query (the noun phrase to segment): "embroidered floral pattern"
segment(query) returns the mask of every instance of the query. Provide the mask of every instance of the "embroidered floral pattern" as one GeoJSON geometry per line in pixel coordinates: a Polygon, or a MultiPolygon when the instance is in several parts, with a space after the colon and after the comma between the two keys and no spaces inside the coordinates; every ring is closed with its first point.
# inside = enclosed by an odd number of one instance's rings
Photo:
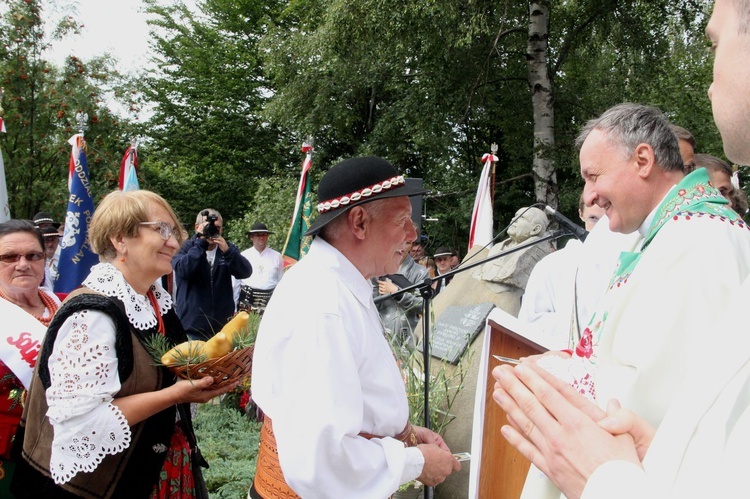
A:
{"type": "Polygon", "coordinates": [[[584,329],[578,344],[575,349],[575,354],[580,357],[590,358],[593,352],[592,333],[588,327],[584,329]]]}
{"type": "MultiPolygon", "coordinates": [[[[720,193],[708,180],[708,175],[704,169],[699,169],[687,176],[676,186],[659,206],[646,234],[640,251],[632,252],[622,252],[604,302],[610,305],[616,301],[613,297],[627,283],[634,271],[641,257],[655,236],[668,221],[680,222],[703,218],[717,219],[744,229],[748,228],[737,214],[727,206],[727,202],[720,193]]],[[[597,312],[575,345],[571,345],[574,350],[574,358],[585,365],[572,378],[570,383],[576,390],[585,395],[595,395],[596,370],[598,363],[597,353],[609,312],[606,308],[597,312]]]]}
{"type": "Polygon", "coordinates": [[[55,483],[61,484],[70,481],[78,472],[93,472],[102,461],[106,455],[119,453],[128,448],[131,440],[130,428],[125,418],[117,407],[110,404],[103,406],[109,418],[114,418],[117,425],[115,431],[98,431],[101,427],[101,419],[80,426],[76,435],[62,443],[51,453],[50,470],[55,483]]]}
{"type": "MultiPolygon", "coordinates": [[[[99,263],[93,267],[90,274],[82,284],[86,287],[111,297],[115,297],[123,302],[127,316],[131,324],[138,329],[146,330],[157,326],[157,320],[148,298],[144,295],[139,294],[129,285],[116,267],[110,263],[99,263]]],[[[156,283],[151,287],[160,309],[162,316],[173,307],[172,298],[163,288],[160,284],[156,283]]]]}

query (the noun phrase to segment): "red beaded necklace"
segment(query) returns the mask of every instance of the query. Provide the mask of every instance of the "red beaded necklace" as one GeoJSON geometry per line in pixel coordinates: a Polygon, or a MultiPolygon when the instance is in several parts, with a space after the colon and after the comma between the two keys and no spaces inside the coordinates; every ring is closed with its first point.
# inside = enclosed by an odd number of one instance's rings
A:
{"type": "MultiPolygon", "coordinates": [[[[45,326],[49,326],[52,319],[58,308],[58,306],[54,299],[49,296],[45,293],[39,290],[38,294],[45,307],[49,311],[49,315],[46,318],[41,315],[30,314],[41,323],[45,326]]],[[[4,299],[13,303],[1,290],[0,293],[0,298],[4,299]]]]}
{"type": "Polygon", "coordinates": [[[158,303],[154,294],[150,288],[147,295],[154,310],[157,321],[157,329],[160,334],[165,335],[165,330],[163,320],[158,303]]]}

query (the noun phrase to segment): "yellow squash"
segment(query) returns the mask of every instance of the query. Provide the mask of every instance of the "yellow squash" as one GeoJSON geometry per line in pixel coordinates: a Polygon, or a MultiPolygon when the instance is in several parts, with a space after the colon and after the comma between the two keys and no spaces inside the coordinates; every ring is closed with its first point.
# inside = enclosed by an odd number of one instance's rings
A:
{"type": "Polygon", "coordinates": [[[164,354],[161,358],[162,364],[166,366],[177,365],[183,365],[187,363],[201,362],[200,356],[205,355],[205,342],[201,340],[190,340],[177,345],[164,354]]]}
{"type": "Polygon", "coordinates": [[[241,331],[247,326],[249,319],[249,314],[245,311],[241,311],[234,316],[222,329],[219,333],[224,333],[231,343],[235,335],[241,331]]]}
{"type": "Polygon", "coordinates": [[[232,348],[232,340],[223,332],[219,332],[206,342],[204,346],[204,352],[209,359],[220,357],[229,353],[232,348]]]}

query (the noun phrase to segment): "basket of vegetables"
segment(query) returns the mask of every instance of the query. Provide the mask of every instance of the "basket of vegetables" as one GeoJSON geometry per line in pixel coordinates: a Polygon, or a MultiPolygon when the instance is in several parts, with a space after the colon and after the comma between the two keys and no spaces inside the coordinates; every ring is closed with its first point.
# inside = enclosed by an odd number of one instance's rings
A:
{"type": "Polygon", "coordinates": [[[208,341],[191,340],[172,347],[161,335],[155,335],[148,347],[157,364],[168,367],[177,377],[184,379],[198,379],[208,376],[214,377],[214,387],[219,388],[237,381],[241,381],[250,376],[255,337],[259,318],[256,314],[249,314],[243,311],[239,313],[208,341]]]}

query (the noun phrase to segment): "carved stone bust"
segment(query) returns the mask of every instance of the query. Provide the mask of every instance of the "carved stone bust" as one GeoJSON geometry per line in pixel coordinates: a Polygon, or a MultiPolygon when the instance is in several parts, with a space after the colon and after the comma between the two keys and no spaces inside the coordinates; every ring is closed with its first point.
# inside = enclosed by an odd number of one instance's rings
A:
{"type": "MultiPolygon", "coordinates": [[[[536,263],[550,252],[550,245],[540,244],[497,258],[486,263],[475,272],[474,277],[480,279],[495,293],[499,293],[517,288],[523,291],[525,287],[532,269],[536,263]]],[[[507,231],[508,238],[496,245],[489,251],[488,258],[513,248],[519,244],[539,239],[547,229],[549,221],[545,213],[540,209],[533,207],[519,209],[515,215],[515,219],[507,231]]]]}

